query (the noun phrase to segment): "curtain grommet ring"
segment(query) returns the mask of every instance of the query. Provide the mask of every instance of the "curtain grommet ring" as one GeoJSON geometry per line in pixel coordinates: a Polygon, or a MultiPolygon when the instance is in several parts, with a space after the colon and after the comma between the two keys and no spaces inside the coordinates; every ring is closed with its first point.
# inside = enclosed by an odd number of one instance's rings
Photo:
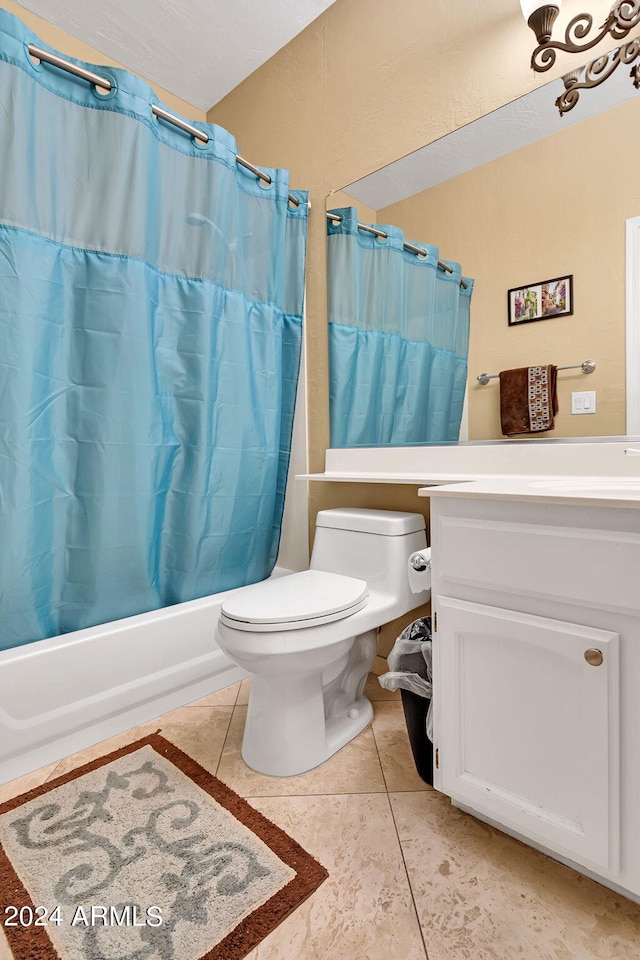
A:
{"type": "Polygon", "coordinates": [[[101,75],[111,83],[111,89],[107,91],[94,84],[90,84],[91,91],[98,101],[108,101],[114,98],[118,91],[116,79],[113,74],[101,70],[101,75]]]}
{"type": "Polygon", "coordinates": [[[38,72],[43,72],[43,68],[42,61],[32,55],[29,50],[29,46],[32,41],[27,41],[24,43],[25,55],[26,59],[28,63],[32,69],[38,72]]]}

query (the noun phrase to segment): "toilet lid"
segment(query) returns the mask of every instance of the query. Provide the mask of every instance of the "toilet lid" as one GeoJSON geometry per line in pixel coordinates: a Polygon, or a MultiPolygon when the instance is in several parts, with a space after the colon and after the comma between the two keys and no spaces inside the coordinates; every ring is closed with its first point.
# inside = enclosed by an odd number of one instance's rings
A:
{"type": "Polygon", "coordinates": [[[327,623],[347,617],[364,606],[368,595],[366,582],[358,579],[316,570],[308,570],[303,572],[270,579],[241,589],[226,599],[221,607],[221,615],[224,621],[246,630],[276,630],[301,628],[311,626],[310,620],[316,623],[327,623]]]}

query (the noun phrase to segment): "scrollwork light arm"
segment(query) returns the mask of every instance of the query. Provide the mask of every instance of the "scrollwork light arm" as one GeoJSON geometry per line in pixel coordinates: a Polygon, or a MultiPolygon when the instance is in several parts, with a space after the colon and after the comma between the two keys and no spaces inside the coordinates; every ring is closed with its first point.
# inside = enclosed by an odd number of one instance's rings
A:
{"type": "MultiPolygon", "coordinates": [[[[617,49],[594,60],[586,66],[582,80],[575,72],[564,77],[565,91],[556,101],[556,105],[562,115],[572,109],[579,100],[580,91],[598,86],[614,73],[619,66],[632,64],[640,58],[640,36],[617,49]]],[[[631,70],[631,76],[635,87],[640,89],[640,62],[631,70]]]]}
{"type": "Polygon", "coordinates": [[[584,13],[573,18],[567,27],[563,41],[548,40],[539,44],[532,54],[531,65],[535,72],[545,72],[553,66],[557,57],[557,51],[580,53],[587,51],[596,46],[608,35],[617,40],[624,39],[632,29],[640,24],[640,0],[621,0],[612,9],[597,35],[583,43],[579,42],[589,35],[593,26],[592,14],[584,13]]]}

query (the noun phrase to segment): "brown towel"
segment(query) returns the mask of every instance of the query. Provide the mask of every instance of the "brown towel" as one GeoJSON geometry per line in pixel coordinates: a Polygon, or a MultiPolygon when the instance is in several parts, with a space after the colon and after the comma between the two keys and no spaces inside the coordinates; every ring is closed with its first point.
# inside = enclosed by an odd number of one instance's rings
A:
{"type": "Polygon", "coordinates": [[[503,435],[508,436],[546,431],[554,428],[554,416],[558,411],[557,388],[557,367],[552,364],[512,369],[500,372],[500,405],[501,427],[503,435]]]}

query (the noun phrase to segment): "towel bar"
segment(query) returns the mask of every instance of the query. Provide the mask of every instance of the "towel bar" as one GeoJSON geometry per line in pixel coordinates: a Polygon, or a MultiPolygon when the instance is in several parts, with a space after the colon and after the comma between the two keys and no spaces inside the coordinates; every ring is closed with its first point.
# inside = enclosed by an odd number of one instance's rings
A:
{"type": "MultiPolygon", "coordinates": [[[[596,367],[595,361],[591,360],[586,360],[580,364],[558,367],[558,370],[581,369],[584,374],[589,374],[595,371],[596,367]]],[[[480,384],[485,385],[492,379],[498,379],[500,375],[490,375],[486,373],[482,373],[475,378],[480,384]]]]}

